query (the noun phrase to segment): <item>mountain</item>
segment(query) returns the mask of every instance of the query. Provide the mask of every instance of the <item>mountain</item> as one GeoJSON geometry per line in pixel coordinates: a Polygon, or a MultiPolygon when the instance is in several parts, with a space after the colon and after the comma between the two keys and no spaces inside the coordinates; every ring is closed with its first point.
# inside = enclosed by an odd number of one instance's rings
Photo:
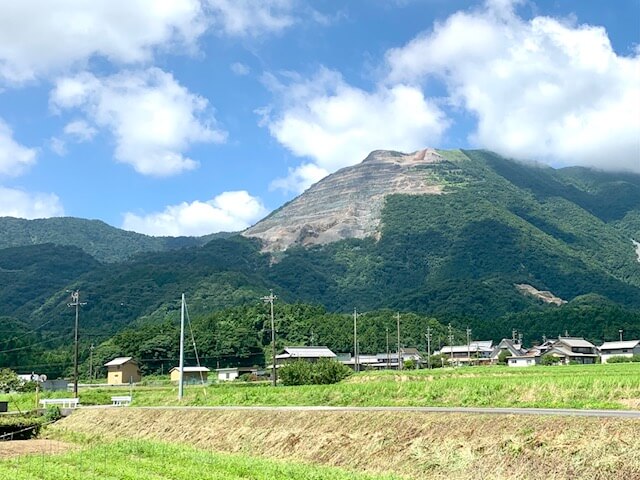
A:
{"type": "MultiPolygon", "coordinates": [[[[640,336],[640,265],[634,241],[640,241],[640,175],[602,172],[581,168],[558,169],[510,160],[484,150],[426,150],[413,153],[375,151],[359,164],[330,175],[240,235],[213,238],[207,243],[178,249],[141,252],[118,263],[104,263],[76,247],[33,245],[0,249],[0,314],[24,330],[35,329],[47,339],[69,334],[71,325],[65,289],[79,287],[87,303],[82,312],[83,338],[103,343],[103,353],[134,352],[136,331],[163,332],[143,348],[154,358],[169,355],[167,333],[177,323],[179,294],[187,292],[192,318],[203,323],[202,340],[210,345],[211,356],[225,355],[225,362],[255,353],[256,345],[268,345],[268,324],[257,320],[256,312],[266,312],[260,298],[272,288],[278,296],[277,316],[284,315],[286,304],[320,305],[329,315],[336,314],[335,325],[348,322],[347,311],[410,311],[462,329],[472,327],[475,336],[498,339],[518,328],[528,341],[569,332],[596,340],[616,338],[620,327],[630,336],[640,336]]],[[[341,346],[343,341],[336,327],[324,332],[313,323],[329,321],[321,314],[304,314],[306,328],[294,320],[283,338],[298,342],[321,341],[341,346]]],[[[385,339],[381,322],[364,341],[363,345],[378,345],[385,339]]],[[[80,238],[60,235],[59,242],[75,242],[87,249],[80,238]]],[[[114,241],[110,258],[127,258],[114,241]]],[[[0,244],[7,244],[5,231],[0,229],[0,244]]]]}
{"type": "Polygon", "coordinates": [[[435,195],[443,193],[445,185],[437,179],[425,174],[425,169],[444,162],[444,158],[432,148],[406,155],[398,152],[374,151],[360,164],[342,169],[311,186],[307,191],[244,232],[244,236],[261,238],[265,251],[281,251],[295,245],[309,246],[329,243],[349,238],[365,238],[379,233],[381,214],[386,199],[390,194],[425,195],[435,195]]]}
{"type": "Polygon", "coordinates": [[[45,219],[28,220],[9,217],[0,217],[0,248],[15,247],[52,243],[57,245],[78,247],[101,262],[116,262],[125,260],[141,252],[160,251],[165,251],[192,246],[202,245],[216,236],[224,236],[225,234],[210,235],[198,238],[192,237],[154,237],[119,229],[98,220],[90,220],[68,217],[61,217],[45,219]]]}

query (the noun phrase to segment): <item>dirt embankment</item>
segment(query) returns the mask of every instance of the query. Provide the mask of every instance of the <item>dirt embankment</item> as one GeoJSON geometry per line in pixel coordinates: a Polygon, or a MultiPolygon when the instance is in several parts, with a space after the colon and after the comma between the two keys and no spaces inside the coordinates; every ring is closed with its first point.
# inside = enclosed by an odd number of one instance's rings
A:
{"type": "Polygon", "coordinates": [[[31,454],[56,454],[71,450],[76,449],[76,445],[70,443],[44,439],[33,439],[31,440],[26,440],[4,441],[0,442],[0,460],[17,456],[31,454]]]}
{"type": "Polygon", "coordinates": [[[515,480],[550,478],[557,480],[582,479],[640,478],[640,421],[625,419],[445,414],[402,412],[304,412],[117,409],[79,410],[52,427],[53,434],[66,431],[99,436],[105,439],[140,438],[186,443],[210,450],[258,455],[344,467],[369,472],[389,472],[417,479],[464,479],[473,478],[515,480]]]}

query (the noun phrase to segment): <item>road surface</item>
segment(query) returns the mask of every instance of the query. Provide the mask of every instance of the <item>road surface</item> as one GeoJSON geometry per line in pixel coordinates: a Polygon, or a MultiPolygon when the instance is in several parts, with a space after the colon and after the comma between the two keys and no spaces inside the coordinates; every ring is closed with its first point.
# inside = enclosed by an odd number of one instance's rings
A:
{"type": "MultiPolygon", "coordinates": [[[[534,408],[495,408],[473,407],[345,407],[323,406],[213,406],[209,407],[163,406],[135,407],[126,408],[151,409],[205,410],[232,411],[255,411],[312,412],[397,412],[420,413],[450,413],[504,415],[542,415],[565,416],[622,418],[640,419],[640,411],[628,410],[598,410],[564,409],[534,408]]],[[[101,407],[81,407],[84,408],[105,408],[101,407]]]]}

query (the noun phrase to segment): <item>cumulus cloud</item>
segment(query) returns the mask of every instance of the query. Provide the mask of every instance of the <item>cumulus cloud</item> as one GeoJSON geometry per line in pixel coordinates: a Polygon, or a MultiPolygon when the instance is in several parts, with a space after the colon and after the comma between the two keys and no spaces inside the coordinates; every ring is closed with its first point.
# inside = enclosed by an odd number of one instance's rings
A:
{"type": "Polygon", "coordinates": [[[445,115],[434,102],[425,98],[420,88],[401,84],[381,86],[370,92],[352,86],[345,82],[339,73],[323,68],[315,77],[310,79],[295,78],[285,86],[272,76],[267,77],[266,82],[279,97],[280,105],[259,111],[263,116],[262,123],[279,142],[297,156],[309,158],[313,163],[308,162],[290,171],[287,178],[274,181],[272,186],[294,191],[304,190],[322,175],[359,162],[371,151],[377,149],[391,149],[405,151],[412,151],[437,142],[448,125],[445,115]]]}
{"type": "Polygon", "coordinates": [[[229,36],[257,36],[268,33],[276,33],[281,31],[295,23],[294,8],[297,2],[293,0],[207,0],[208,6],[211,13],[212,31],[229,36]]]}
{"type": "Polygon", "coordinates": [[[83,142],[91,140],[96,135],[97,131],[94,127],[90,126],[86,121],[82,120],[76,120],[67,124],[64,128],[64,133],[79,142],[83,142]]]}
{"type": "Polygon", "coordinates": [[[387,52],[388,84],[405,83],[417,86],[434,77],[442,79],[447,87],[452,102],[472,112],[477,118],[477,129],[470,139],[477,145],[514,157],[540,160],[558,164],[581,165],[640,172],[640,51],[625,57],[614,51],[604,28],[541,16],[525,21],[515,14],[513,0],[489,0],[482,9],[456,13],[403,46],[387,52]]]}
{"type": "Polygon", "coordinates": [[[65,213],[60,200],[55,194],[49,193],[30,193],[17,189],[7,188],[0,186],[0,216],[7,216],[31,219],[36,218],[46,218],[56,216],[61,216],[65,213]]]}
{"type": "Polygon", "coordinates": [[[230,191],[221,194],[208,201],[195,201],[191,203],[184,202],[177,205],[168,206],[161,212],[139,215],[129,212],[124,215],[123,229],[156,236],[198,236],[223,231],[236,231],[243,230],[268,213],[260,199],[252,196],[247,191],[230,191]]]}
{"type": "MultiPolygon", "coordinates": [[[[227,134],[216,127],[216,123],[206,99],[190,92],[176,81],[171,74],[155,68],[125,72],[102,78],[86,72],[58,80],[50,98],[53,109],[80,109],[95,124],[110,131],[116,142],[115,157],[118,161],[131,165],[138,173],[155,176],[167,176],[196,168],[199,163],[183,154],[192,144],[202,142],[223,143],[227,134]]],[[[75,123],[69,134],[87,136],[94,133],[86,123],[75,123]]]]}
{"type": "Polygon", "coordinates": [[[27,168],[35,163],[37,154],[36,149],[25,147],[14,140],[12,129],[0,118],[0,175],[9,176],[17,176],[24,172],[27,168]]]}
{"type": "Polygon", "coordinates": [[[230,68],[231,70],[235,75],[242,76],[248,75],[250,72],[250,68],[245,64],[238,62],[231,64],[230,68]]]}
{"type": "Polygon", "coordinates": [[[111,0],[67,0],[53,4],[48,0],[22,0],[0,2],[0,78],[11,83],[18,83],[34,79],[85,62],[92,57],[99,56],[114,62],[127,64],[148,61],[157,47],[168,48],[178,45],[192,47],[196,39],[206,30],[207,20],[200,0],[163,1],[153,0],[129,0],[125,2],[115,2],[111,0]]]}

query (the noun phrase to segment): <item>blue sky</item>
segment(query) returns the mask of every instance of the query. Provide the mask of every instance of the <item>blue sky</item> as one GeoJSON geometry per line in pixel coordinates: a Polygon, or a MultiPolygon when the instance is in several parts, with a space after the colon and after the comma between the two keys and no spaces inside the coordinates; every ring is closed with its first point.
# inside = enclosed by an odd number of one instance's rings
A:
{"type": "Polygon", "coordinates": [[[488,148],[510,157],[540,161],[556,166],[573,165],[640,172],[640,0],[529,1],[397,0],[320,1],[282,0],[94,0],[25,0],[0,4],[0,215],[35,218],[65,215],[100,219],[115,226],[155,235],[200,235],[216,231],[244,229],[330,172],[359,162],[373,149],[415,150],[429,146],[440,148],[488,148]]]}

